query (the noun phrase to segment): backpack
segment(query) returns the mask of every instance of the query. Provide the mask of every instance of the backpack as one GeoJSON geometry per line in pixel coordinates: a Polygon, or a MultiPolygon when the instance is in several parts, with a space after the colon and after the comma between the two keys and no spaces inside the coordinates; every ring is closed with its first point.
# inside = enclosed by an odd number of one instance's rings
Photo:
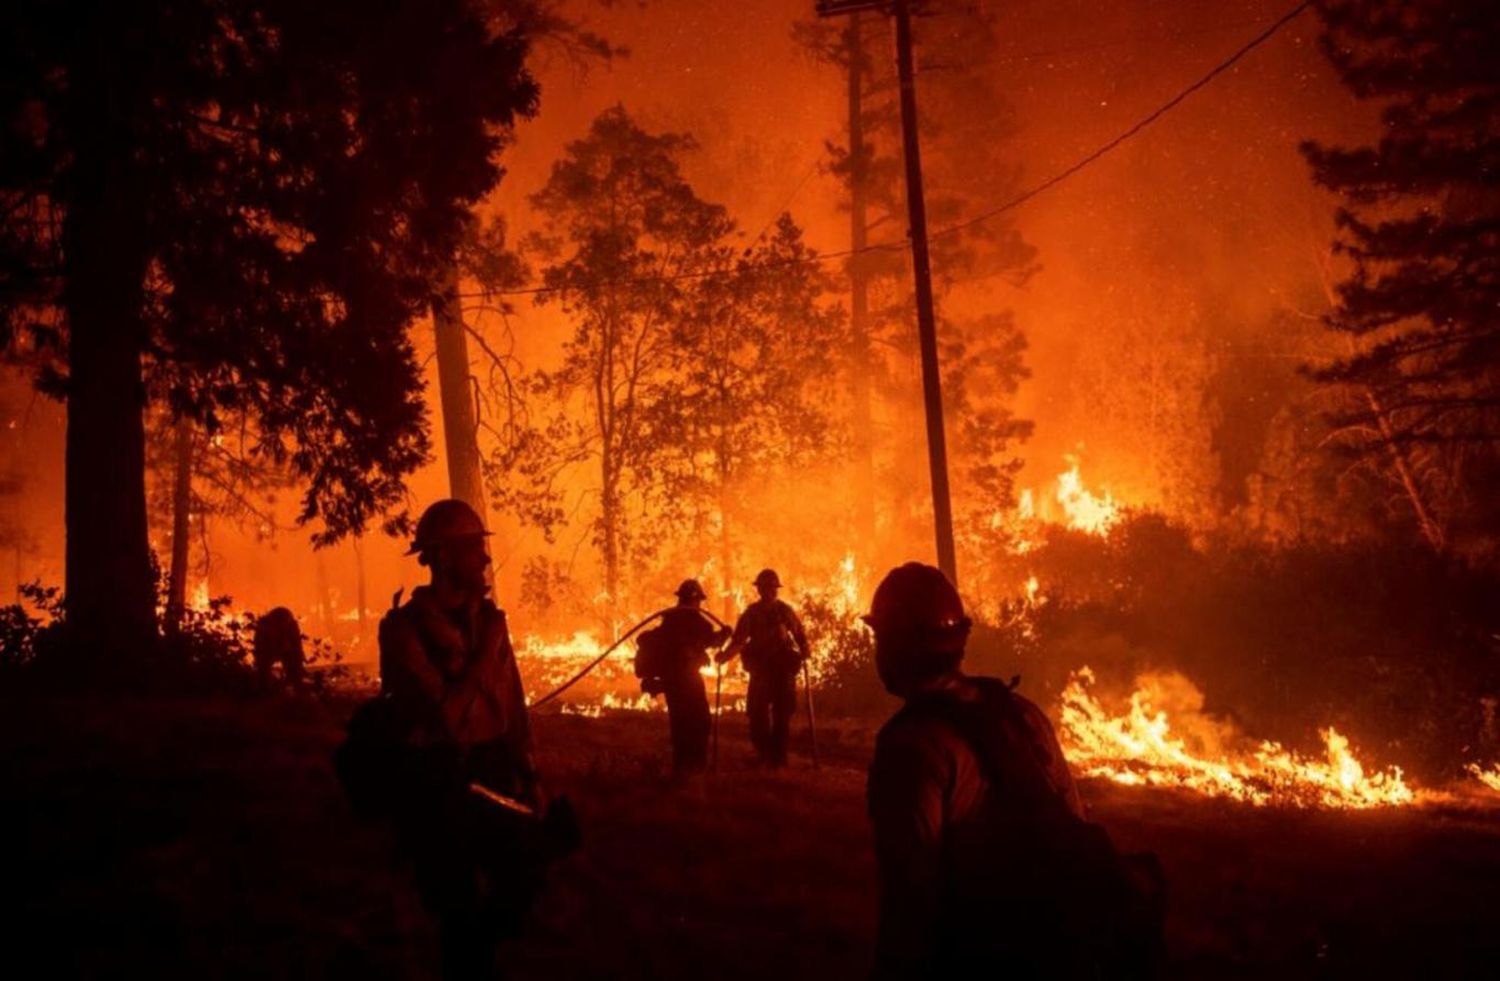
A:
{"type": "Polygon", "coordinates": [[[667,639],[661,626],[657,626],[638,635],[636,639],[636,652],[634,660],[634,674],[640,680],[643,691],[649,694],[657,694],[664,690],[662,679],[666,671],[666,660],[668,653],[666,646],[667,639]]]}
{"type": "Polygon", "coordinates": [[[1146,978],[1154,975],[1164,947],[1165,879],[1155,854],[1122,855],[1102,826],[1074,815],[1054,789],[1037,754],[1019,753],[996,735],[1026,728],[1022,704],[1007,685],[992,679],[974,678],[984,695],[976,704],[937,699],[910,703],[903,712],[945,721],[973,751],[990,787],[985,813],[975,822],[949,833],[945,842],[941,956],[967,967],[977,960],[1017,977],[1078,978],[1146,978]],[[999,949],[992,943],[998,926],[1013,940],[999,949]],[[994,725],[997,714],[1007,725],[994,725]]]}
{"type": "Polygon", "coordinates": [[[752,634],[743,656],[746,668],[752,672],[769,668],[774,670],[795,671],[800,668],[804,653],[799,650],[789,619],[790,609],[778,600],[760,615],[772,618],[771,623],[760,623],[752,634]]]}

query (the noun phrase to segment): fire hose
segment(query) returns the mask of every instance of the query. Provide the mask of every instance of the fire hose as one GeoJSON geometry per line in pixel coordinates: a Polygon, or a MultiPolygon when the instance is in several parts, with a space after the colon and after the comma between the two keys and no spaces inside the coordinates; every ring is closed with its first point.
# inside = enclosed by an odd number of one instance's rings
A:
{"type": "MultiPolygon", "coordinates": [[[[672,607],[659,610],[640,620],[567,681],[530,705],[533,710],[554,700],[586,676],[624,643],[650,623],[661,618],[671,610],[681,607],[672,607]]],[[[811,677],[805,659],[802,668],[813,762],[816,769],[819,765],[815,715],[811,677]]],[[[716,662],[715,669],[716,677],[712,740],[712,769],[717,770],[719,751],[719,731],[721,711],[722,664],[716,662]]],[[[695,608],[693,609],[726,630],[729,626],[708,610],[695,608]]]]}
{"type": "MultiPolygon", "coordinates": [[[[681,607],[669,607],[652,613],[634,625],[566,682],[528,706],[533,710],[555,699],[581,680],[629,639],[650,623],[662,617],[671,610],[681,607]]],[[[694,609],[722,627],[727,626],[709,611],[701,609],[694,609]]]]}

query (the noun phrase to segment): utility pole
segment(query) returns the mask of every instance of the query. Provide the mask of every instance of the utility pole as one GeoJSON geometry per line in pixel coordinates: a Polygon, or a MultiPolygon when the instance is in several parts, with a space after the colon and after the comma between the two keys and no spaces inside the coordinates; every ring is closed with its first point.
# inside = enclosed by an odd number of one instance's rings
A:
{"type": "Polygon", "coordinates": [[[894,18],[908,206],[922,371],[935,535],[939,568],[957,584],[956,557],[947,466],[940,378],[920,154],[911,31],[911,8],[914,0],[816,0],[816,12],[823,17],[857,13],[866,10],[888,11],[894,18]]]}

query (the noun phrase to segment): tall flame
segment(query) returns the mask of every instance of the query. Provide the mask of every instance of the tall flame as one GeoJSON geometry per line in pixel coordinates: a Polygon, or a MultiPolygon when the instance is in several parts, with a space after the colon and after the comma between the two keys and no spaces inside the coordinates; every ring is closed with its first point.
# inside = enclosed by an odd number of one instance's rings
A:
{"type": "Polygon", "coordinates": [[[211,604],[211,599],[208,578],[202,578],[195,584],[187,601],[189,608],[200,611],[209,611],[211,604]]]}
{"type": "Polygon", "coordinates": [[[1066,515],[1068,527],[1097,535],[1105,535],[1120,518],[1119,504],[1106,492],[1101,496],[1094,495],[1083,485],[1078,458],[1069,456],[1070,469],[1057,477],[1056,499],[1066,515]]]}

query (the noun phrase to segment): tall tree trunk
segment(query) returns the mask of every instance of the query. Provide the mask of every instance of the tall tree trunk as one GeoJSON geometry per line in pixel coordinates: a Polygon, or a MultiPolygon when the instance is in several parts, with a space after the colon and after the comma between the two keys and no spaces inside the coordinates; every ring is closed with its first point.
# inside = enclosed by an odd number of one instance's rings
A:
{"type": "Polygon", "coordinates": [[[351,540],[356,562],[356,585],[357,621],[359,634],[358,649],[362,651],[369,647],[369,639],[367,629],[367,589],[366,568],[362,540],[362,536],[356,536],[351,540]]]}
{"type": "Polygon", "coordinates": [[[132,163],[116,155],[130,137],[120,125],[107,80],[86,69],[68,82],[77,89],[74,121],[93,126],[77,154],[67,187],[68,210],[63,227],[63,250],[68,265],[64,301],[68,320],[69,350],[65,452],[66,616],[73,649],[101,668],[122,672],[149,652],[156,640],[155,593],[147,529],[144,412],[146,394],[142,374],[142,354],[146,332],[142,314],[146,251],[142,235],[145,217],[132,163]]]}
{"type": "Polygon", "coordinates": [[[1397,440],[1382,402],[1373,388],[1369,386],[1362,386],[1364,397],[1376,421],[1383,441],[1387,447],[1397,476],[1410,503],[1422,534],[1435,552],[1442,553],[1446,551],[1446,536],[1441,525],[1432,514],[1404,448],[1397,440]]]}
{"type": "MultiPolygon", "coordinates": [[[[1399,481],[1416,518],[1421,533],[1435,552],[1442,553],[1446,551],[1446,534],[1441,524],[1433,514],[1405,448],[1394,437],[1394,430],[1382,401],[1373,387],[1366,385],[1357,385],[1374,419],[1399,481]]],[[[1329,310],[1338,311],[1340,303],[1333,276],[1331,254],[1326,248],[1319,250],[1316,260],[1322,290],[1329,310]]],[[[1342,334],[1345,348],[1350,357],[1356,356],[1357,348],[1349,334],[1342,334]]]]}
{"type": "Polygon", "coordinates": [[[191,420],[183,416],[175,423],[174,476],[172,503],[172,530],[166,626],[168,630],[175,630],[179,625],[186,606],[187,581],[189,573],[189,547],[193,460],[193,426],[191,420]]]}
{"type": "Polygon", "coordinates": [[[601,546],[604,572],[607,611],[612,637],[618,632],[617,616],[620,578],[620,551],[619,532],[620,504],[618,487],[610,465],[607,460],[603,466],[603,478],[601,490],[601,546]]]}
{"type": "Polygon", "coordinates": [[[318,592],[318,600],[320,627],[323,636],[330,639],[333,635],[334,615],[332,595],[324,550],[315,551],[315,562],[316,584],[318,592]]]}
{"type": "Polygon", "coordinates": [[[451,496],[467,503],[481,515],[485,513],[484,489],[477,435],[478,425],[471,384],[465,324],[463,319],[456,262],[448,267],[439,300],[433,304],[433,312],[442,422],[451,496]]]}
{"type": "Polygon", "coordinates": [[[845,38],[848,67],[848,117],[850,168],[850,244],[853,251],[848,264],[851,293],[852,382],[856,536],[869,560],[876,541],[874,453],[868,300],[869,279],[862,250],[868,245],[868,162],[863,129],[862,96],[864,64],[860,14],[856,12],[850,16],[845,38]]]}
{"type": "MultiPolygon", "coordinates": [[[[730,498],[727,475],[721,472],[719,478],[720,539],[719,544],[722,585],[722,607],[725,619],[731,622],[737,611],[734,608],[733,590],[735,582],[734,556],[730,522],[730,498]]],[[[725,459],[721,441],[720,460],[725,459]]]]}

